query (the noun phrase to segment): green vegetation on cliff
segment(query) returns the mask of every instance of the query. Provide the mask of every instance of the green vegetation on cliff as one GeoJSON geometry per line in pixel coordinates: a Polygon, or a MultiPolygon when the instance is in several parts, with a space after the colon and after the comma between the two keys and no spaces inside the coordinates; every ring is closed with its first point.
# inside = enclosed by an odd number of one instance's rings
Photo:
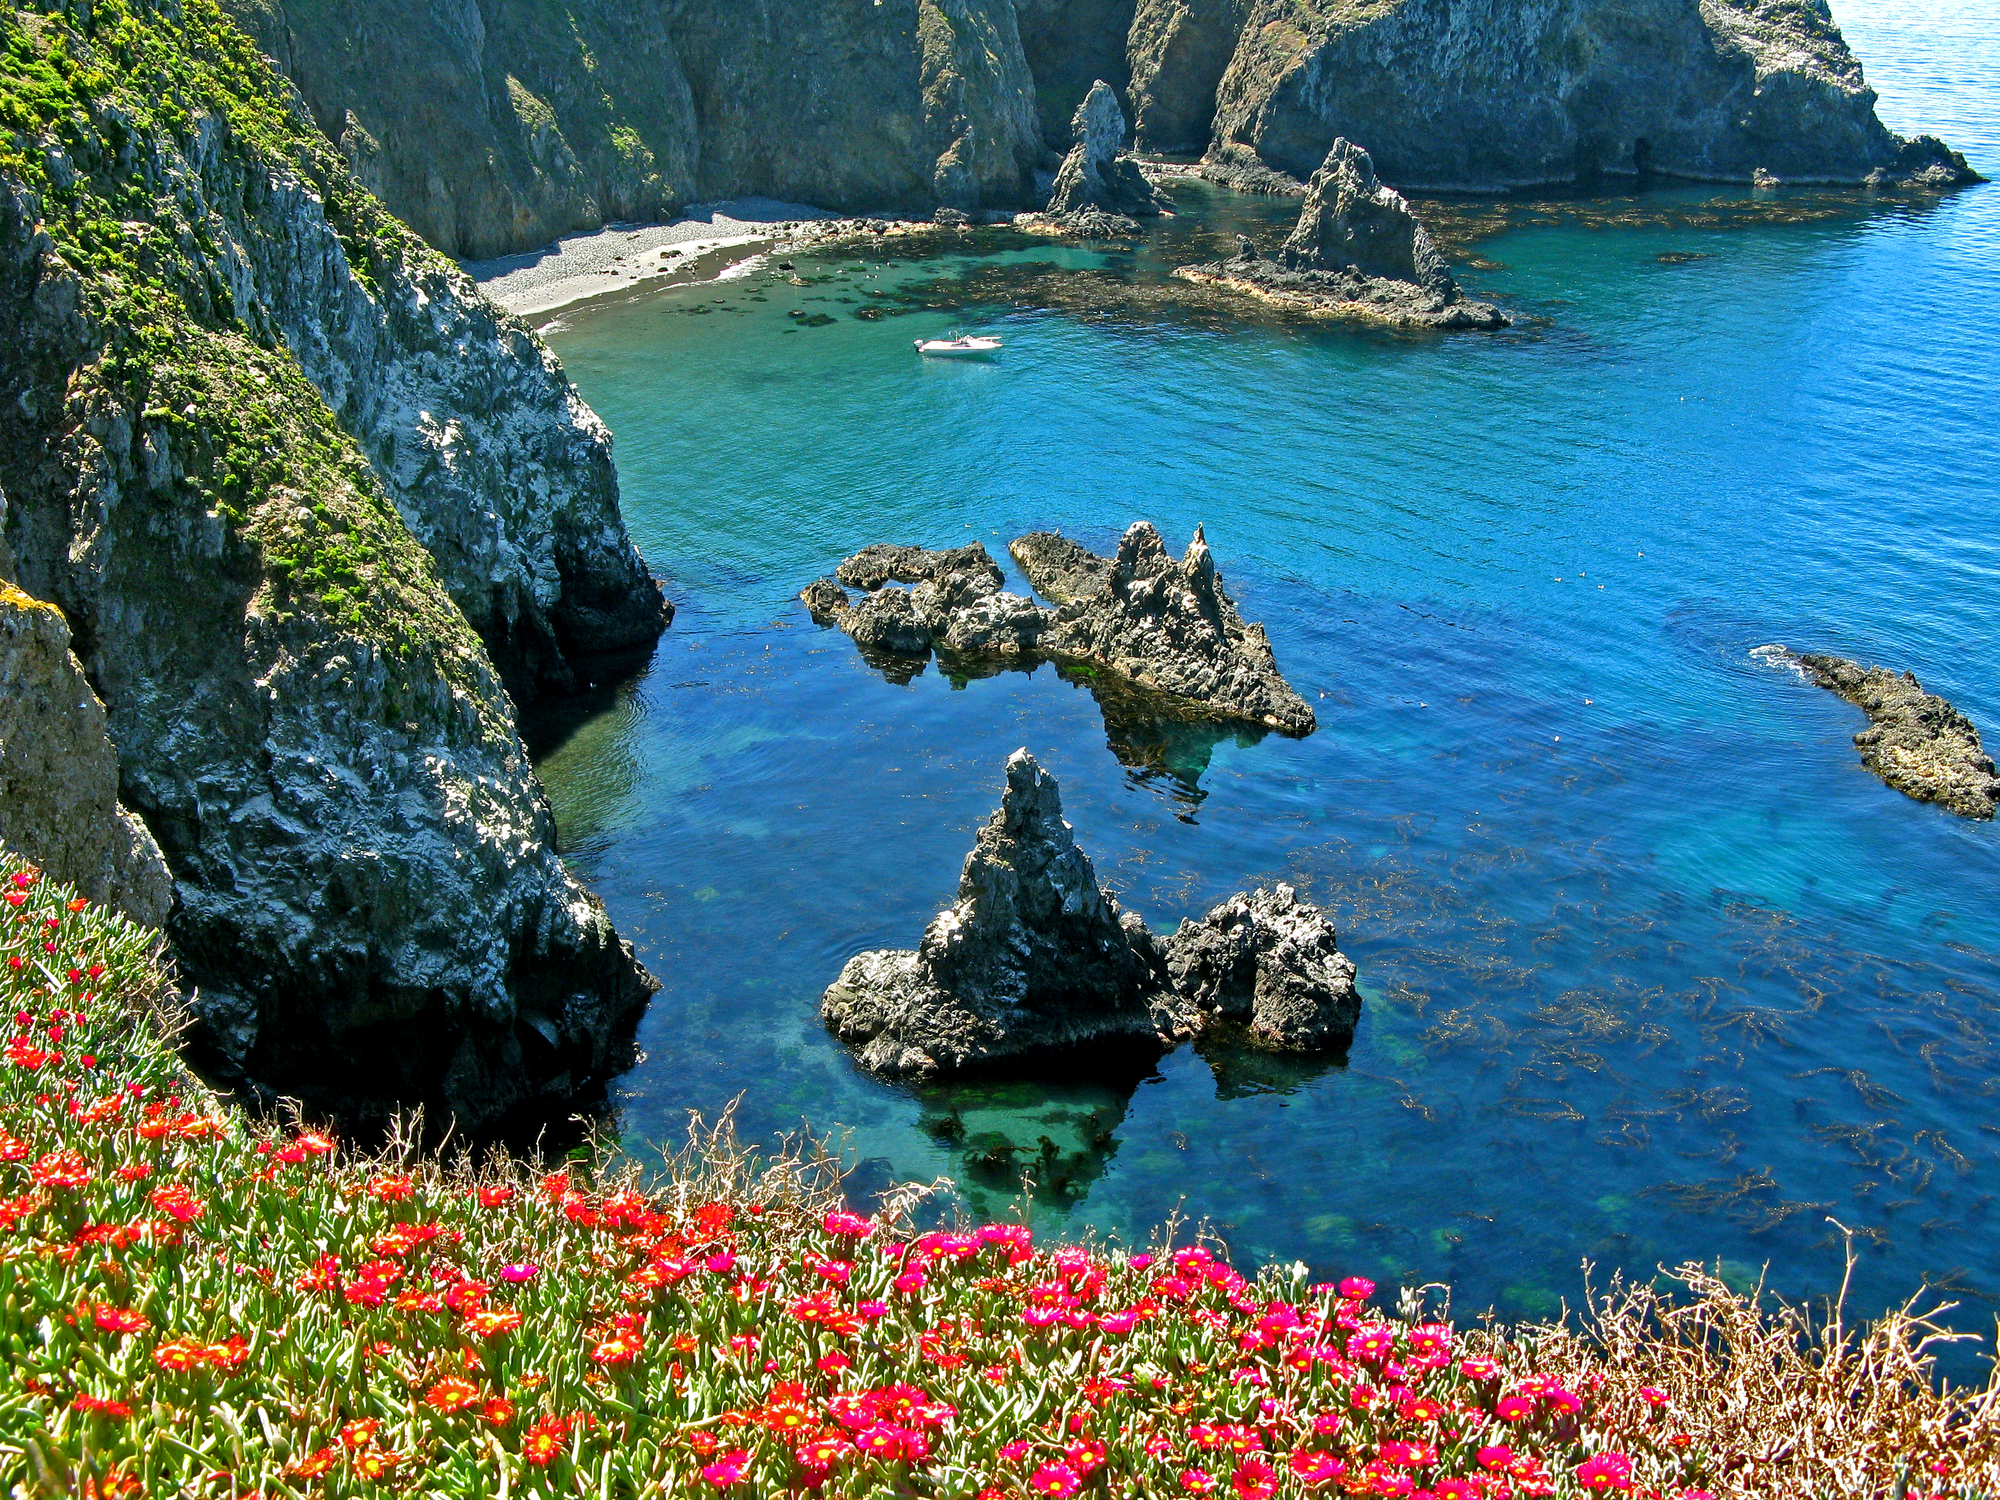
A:
{"type": "Polygon", "coordinates": [[[174,161],[215,152],[218,125],[236,154],[275,178],[306,170],[356,278],[376,289],[407,259],[434,254],[354,182],[330,147],[289,102],[289,87],[211,0],[101,0],[92,6],[0,10],[0,172],[14,188],[16,210],[40,231],[41,276],[72,286],[86,341],[97,344],[68,379],[68,409],[81,422],[108,403],[135,415],[132,445],[143,450],[157,497],[188,513],[217,516],[246,568],[264,573],[269,585],[254,607],[278,624],[303,610],[332,617],[400,664],[421,656],[451,682],[474,687],[487,675],[482,648],[362,456],[266,319],[236,306],[218,221],[174,161]]]}

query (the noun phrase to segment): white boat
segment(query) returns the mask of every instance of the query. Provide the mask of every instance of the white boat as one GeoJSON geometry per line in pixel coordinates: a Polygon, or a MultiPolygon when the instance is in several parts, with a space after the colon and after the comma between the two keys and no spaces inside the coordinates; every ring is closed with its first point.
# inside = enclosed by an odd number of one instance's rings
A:
{"type": "Polygon", "coordinates": [[[1001,338],[991,336],[963,336],[954,331],[948,337],[940,339],[917,339],[914,346],[920,354],[928,356],[961,357],[988,355],[998,352],[1002,346],[1001,338]]]}

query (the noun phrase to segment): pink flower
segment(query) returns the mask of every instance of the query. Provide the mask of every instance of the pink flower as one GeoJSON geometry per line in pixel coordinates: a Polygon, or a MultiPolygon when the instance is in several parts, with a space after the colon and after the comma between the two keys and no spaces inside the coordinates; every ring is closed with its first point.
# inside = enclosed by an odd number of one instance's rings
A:
{"type": "Polygon", "coordinates": [[[1178,1479],[1184,1491],[1194,1494],[1205,1494],[1213,1490],[1216,1482],[1213,1476],[1206,1470],[1197,1467],[1182,1471],[1178,1479]]]}
{"type": "Polygon", "coordinates": [[[513,1283],[521,1283],[531,1280],[539,1274],[540,1267],[527,1263],[518,1263],[501,1267],[497,1273],[501,1280],[513,1283]]]}
{"type": "Polygon", "coordinates": [[[1342,1298],[1358,1301],[1365,1300],[1373,1295],[1376,1289],[1376,1284],[1367,1278],[1357,1277],[1349,1277],[1342,1280],[1339,1285],[1339,1292],[1342,1298]]]}
{"type": "Polygon", "coordinates": [[[1500,1420],[1511,1423],[1523,1421],[1533,1413],[1534,1403],[1530,1398],[1517,1394],[1501,1397],[1495,1404],[1495,1414],[1500,1420]]]}
{"type": "Polygon", "coordinates": [[[1275,1494],[1278,1484],[1277,1470],[1260,1458],[1250,1458],[1243,1461],[1232,1476],[1231,1485],[1241,1500],[1268,1500],[1275,1494]]]}
{"type": "Polygon", "coordinates": [[[1576,1477],[1585,1489],[1593,1493],[1602,1493],[1613,1490],[1627,1490],[1631,1487],[1633,1462],[1630,1457],[1621,1452],[1604,1451],[1578,1465],[1575,1470],[1576,1477]]]}
{"type": "Polygon", "coordinates": [[[1076,1493],[1082,1482],[1080,1476],[1066,1462],[1056,1461],[1041,1464],[1028,1479],[1028,1489],[1035,1494],[1051,1497],[1055,1500],[1065,1500],[1076,1493]]]}
{"type": "Polygon", "coordinates": [[[707,1257],[703,1263],[707,1270],[714,1274],[725,1275],[733,1271],[736,1261],[735,1253],[728,1251],[722,1251],[707,1257]]]}
{"type": "Polygon", "coordinates": [[[843,1210],[836,1210],[827,1214],[823,1220],[823,1228],[829,1235],[848,1238],[865,1238],[873,1233],[875,1226],[867,1219],[843,1210]]]}
{"type": "Polygon", "coordinates": [[[740,1481],[750,1462],[750,1455],[747,1450],[739,1449],[728,1452],[701,1470],[702,1476],[709,1484],[719,1489],[732,1486],[740,1481]]]}
{"type": "Polygon", "coordinates": [[[1637,1391],[1638,1396],[1649,1405],[1658,1408],[1666,1405],[1669,1399],[1666,1392],[1654,1387],[1642,1387],[1637,1391]]]}
{"type": "Polygon", "coordinates": [[[997,1456],[1004,1462],[1015,1463],[1027,1456],[1031,1448],[1030,1442],[1018,1438],[1002,1446],[997,1451],[997,1456]]]}
{"type": "Polygon", "coordinates": [[[1503,1471],[1513,1462],[1515,1455],[1511,1447],[1504,1445],[1494,1445],[1478,1448],[1476,1455],[1477,1461],[1482,1467],[1492,1471],[1503,1471]]]}
{"type": "Polygon", "coordinates": [[[1293,1474],[1303,1482],[1312,1485],[1334,1482],[1345,1472],[1346,1466],[1344,1462],[1323,1451],[1309,1451],[1302,1448],[1291,1453],[1288,1464],[1293,1474]]]}

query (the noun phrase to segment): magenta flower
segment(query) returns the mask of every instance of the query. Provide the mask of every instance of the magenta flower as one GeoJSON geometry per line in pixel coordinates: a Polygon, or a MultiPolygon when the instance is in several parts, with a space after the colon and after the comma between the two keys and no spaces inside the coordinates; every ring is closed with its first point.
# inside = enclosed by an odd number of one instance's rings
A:
{"type": "Polygon", "coordinates": [[[518,1263],[501,1267],[497,1273],[502,1280],[512,1283],[522,1283],[531,1280],[539,1274],[540,1269],[536,1264],[518,1263]]]}

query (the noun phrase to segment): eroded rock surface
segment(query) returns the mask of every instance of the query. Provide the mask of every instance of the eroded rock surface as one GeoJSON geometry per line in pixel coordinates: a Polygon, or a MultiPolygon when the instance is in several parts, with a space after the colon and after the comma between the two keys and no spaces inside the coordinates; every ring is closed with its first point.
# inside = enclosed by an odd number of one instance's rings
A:
{"type": "Polygon", "coordinates": [[[1297,225],[1274,261],[1263,258],[1246,238],[1231,260],[1178,268],[1176,274],[1188,280],[1228,287],[1277,302],[1335,315],[1358,316],[1412,327],[1492,329],[1510,322],[1495,306],[1466,300],[1431,239],[1402,196],[1378,181],[1368,152],[1340,138],[1309,182],[1297,225]]]}
{"type": "Polygon", "coordinates": [[[1173,559],[1152,524],[1139,521],[1127,530],[1113,559],[1098,559],[1056,534],[1031,534],[1016,541],[1010,549],[1036,590],[1057,602],[1054,621],[1040,647],[1055,660],[1082,661],[1110,669],[1126,679],[1224,718],[1240,719],[1294,734],[1308,734],[1317,726],[1313,711],[1280,675],[1263,627],[1243,620],[1224,588],[1199,526],[1183,558],[1173,559]]]}
{"type": "Polygon", "coordinates": [[[1187,920],[1163,943],[1170,988],[1199,1015],[1244,1025],[1255,1042],[1276,1050],[1316,1050],[1345,1045],[1354,1032],[1361,1006],[1352,960],[1338,950],[1336,929],[1322,910],[1299,900],[1291,886],[1282,884],[1231,897],[1198,920],[1187,920]]]}
{"type": "Polygon", "coordinates": [[[1360,1013],[1352,963],[1337,950],[1333,927],[1285,886],[1235,896],[1163,942],[1101,886],[1062,813],[1057,781],[1023,748],[1008,759],[1002,802],[965,861],[955,903],[930,922],[918,951],[876,950],[853,957],[822,997],[822,1017],[831,1030],[856,1048],[860,1065],[885,1076],[929,1076],[1108,1044],[1137,1053],[1157,1052],[1219,1024],[1240,1025],[1251,1042],[1275,1050],[1319,1050],[1346,1046],[1360,1013]]]}
{"type": "Polygon", "coordinates": [[[2000,801],[2000,780],[1993,760],[1983,749],[1978,729],[1944,698],[1925,692],[1912,674],[1879,667],[1864,668],[1853,660],[1828,655],[1802,654],[1794,658],[1813,680],[1866,711],[1871,726],[1853,736],[1866,764],[1888,784],[1920,800],[1931,801],[1960,816],[1981,819],[1992,818],[2000,801]]]}
{"type": "Polygon", "coordinates": [[[1160,990],[1158,946],[1143,924],[1104,892],[1062,813],[1058,783],[1022,749],[1008,759],[1001,806],[981,832],[963,867],[955,903],[931,921],[916,952],[880,950],[855,956],[822,998],[822,1017],[837,1035],[857,1047],[862,1066],[887,1076],[949,1072],[1042,1051],[1113,1041],[1157,1045],[1158,1033],[1150,1001],[1160,990]]]}
{"type": "Polygon", "coordinates": [[[1136,162],[1120,155],[1126,142],[1126,121],[1113,88],[1100,78],[1077,109],[1072,122],[1075,143],[1057,172],[1047,212],[1055,220],[1091,211],[1125,217],[1158,215],[1162,209],[1157,193],[1136,162]]]}
{"type": "Polygon", "coordinates": [[[958,572],[976,580],[986,580],[993,589],[1001,586],[1005,577],[979,541],[956,548],[935,550],[887,544],[872,545],[842,561],[836,568],[835,577],[843,584],[865,590],[876,590],[891,582],[917,584],[958,572]]]}

